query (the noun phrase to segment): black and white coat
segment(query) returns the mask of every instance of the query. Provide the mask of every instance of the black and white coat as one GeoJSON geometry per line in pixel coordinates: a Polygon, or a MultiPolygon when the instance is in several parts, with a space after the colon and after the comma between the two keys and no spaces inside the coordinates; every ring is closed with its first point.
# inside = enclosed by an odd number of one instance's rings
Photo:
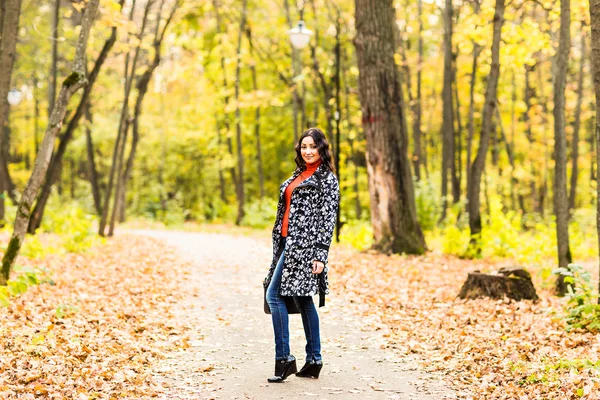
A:
{"type": "MultiPolygon", "coordinates": [[[[334,174],[321,164],[310,177],[299,184],[292,192],[289,214],[288,229],[285,246],[285,252],[280,295],[285,296],[312,296],[318,293],[323,296],[329,293],[327,274],[328,268],[328,253],[332,238],[339,206],[340,193],[338,180],[334,174]],[[322,273],[317,275],[312,273],[312,263],[314,259],[324,263],[325,267],[322,273]]],[[[283,218],[285,207],[284,193],[288,185],[303,171],[296,171],[280,187],[276,219],[272,233],[273,243],[273,258],[267,275],[263,283],[268,288],[278,260],[283,218]]]]}

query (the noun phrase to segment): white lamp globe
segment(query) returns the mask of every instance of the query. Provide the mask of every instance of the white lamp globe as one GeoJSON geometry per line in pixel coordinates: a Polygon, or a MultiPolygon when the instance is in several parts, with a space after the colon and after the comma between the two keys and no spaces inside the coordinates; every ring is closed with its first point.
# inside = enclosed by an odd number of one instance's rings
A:
{"type": "Polygon", "coordinates": [[[19,90],[12,88],[8,93],[7,98],[10,105],[15,106],[19,104],[22,101],[23,95],[19,90]]]}
{"type": "Polygon", "coordinates": [[[313,34],[313,32],[305,27],[304,21],[299,21],[296,27],[288,31],[292,45],[295,49],[302,49],[308,45],[310,38],[313,34]]]}

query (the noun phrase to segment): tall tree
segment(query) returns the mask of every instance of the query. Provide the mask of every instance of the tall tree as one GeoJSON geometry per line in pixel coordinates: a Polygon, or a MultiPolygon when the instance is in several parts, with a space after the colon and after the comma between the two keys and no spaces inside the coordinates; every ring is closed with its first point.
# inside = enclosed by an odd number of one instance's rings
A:
{"type": "Polygon", "coordinates": [[[485,101],[482,114],[482,125],[479,146],[476,158],[471,166],[470,177],[471,175],[471,183],[469,186],[468,199],[469,221],[471,240],[470,245],[475,254],[479,254],[481,250],[480,234],[482,229],[480,202],[481,178],[485,167],[485,163],[492,127],[492,121],[494,117],[494,110],[496,106],[497,90],[500,68],[500,47],[502,26],[504,22],[505,0],[496,0],[495,11],[493,22],[493,36],[491,50],[491,67],[487,82],[485,97],[485,101]]]}
{"type": "MultiPolygon", "coordinates": [[[[255,112],[254,133],[255,137],[257,170],[259,187],[259,195],[260,199],[263,199],[265,195],[264,182],[264,177],[262,155],[262,151],[260,131],[261,107],[257,104],[255,112]]],[[[256,94],[258,90],[258,85],[256,63],[254,56],[254,46],[252,36],[252,30],[249,23],[246,32],[249,45],[250,55],[252,59],[250,67],[252,78],[252,89],[256,94]]]]}
{"type": "MultiPolygon", "coordinates": [[[[468,120],[467,125],[468,135],[467,140],[466,169],[467,191],[467,195],[470,191],[471,179],[471,170],[472,146],[474,135],[475,92],[475,86],[477,77],[478,59],[481,47],[478,43],[473,40],[472,42],[473,48],[471,72],[470,76],[469,103],[468,120]]],[[[478,15],[480,6],[479,0],[475,0],[473,3],[473,12],[478,15]]]]}
{"type": "Polygon", "coordinates": [[[422,254],[426,249],[424,237],[416,215],[414,192],[408,156],[408,136],[404,102],[400,75],[394,59],[396,45],[395,40],[395,11],[391,0],[355,0],[355,21],[357,34],[354,40],[359,70],[359,88],[363,125],[367,141],[367,165],[371,203],[371,216],[374,238],[374,247],[385,252],[404,252],[412,254],[422,254]]]}
{"type": "MultiPolygon", "coordinates": [[[[600,105],[600,0],[590,0],[590,16],[591,38],[591,58],[593,82],[595,93],[595,101],[596,105],[600,105]]],[[[600,172],[600,107],[596,106],[595,131],[596,153],[596,170],[600,172]]],[[[596,185],[596,209],[597,213],[596,217],[598,248],[600,252],[600,185],[596,185]]],[[[600,293],[600,281],[599,279],[598,288],[600,293]]],[[[600,304],[600,295],[598,299],[598,304],[600,304]]]]}
{"type": "Polygon", "coordinates": [[[48,84],[48,119],[54,106],[56,96],[57,80],[58,47],[58,32],[59,26],[60,4],[60,0],[54,0],[52,13],[51,34],[52,41],[51,42],[51,53],[50,74],[50,78],[48,84]]]}
{"type": "Polygon", "coordinates": [[[577,188],[577,183],[579,171],[578,165],[579,159],[579,136],[581,124],[581,116],[584,88],[583,89],[584,79],[584,69],[585,61],[587,57],[586,52],[586,35],[582,32],[585,28],[585,23],[582,19],[581,27],[580,48],[580,56],[579,69],[577,81],[577,101],[575,111],[574,110],[575,118],[573,128],[572,153],[572,162],[569,200],[569,209],[573,210],[575,207],[577,188]]]}
{"type": "Polygon", "coordinates": [[[92,138],[92,131],[91,127],[93,123],[92,111],[90,110],[91,106],[88,102],[85,112],[86,121],[87,123],[85,128],[86,140],[87,162],[88,174],[93,196],[95,209],[98,216],[101,216],[102,211],[100,190],[99,185],[99,181],[94,152],[94,146],[92,138]]]}
{"type": "MultiPolygon", "coordinates": [[[[152,1],[148,1],[145,6],[140,29],[138,36],[138,43],[135,48],[131,62],[131,67],[129,67],[130,53],[128,52],[125,57],[125,78],[124,99],[121,109],[119,122],[117,130],[117,137],[115,141],[108,183],[105,193],[103,205],[103,211],[99,225],[99,235],[104,236],[106,227],[108,220],[113,187],[115,183],[115,178],[119,180],[120,176],[125,145],[127,137],[128,126],[129,99],[140,54],[141,46],[147,23],[152,1]]],[[[119,193],[116,193],[113,208],[113,217],[111,217],[111,221],[115,219],[115,206],[119,193]]],[[[131,8],[130,20],[133,19],[135,8],[135,0],[131,8]]],[[[114,223],[111,223],[109,229],[109,236],[113,235],[114,223]]]]}
{"type": "Polygon", "coordinates": [[[454,116],[453,107],[452,84],[453,71],[452,64],[452,25],[453,9],[452,0],[445,0],[445,6],[443,14],[444,26],[444,73],[442,95],[443,104],[442,125],[442,156],[441,179],[442,211],[441,219],[445,219],[447,207],[448,187],[448,174],[453,179],[455,175],[454,148],[454,116]]]}
{"type": "MultiPolygon", "coordinates": [[[[335,95],[336,109],[335,113],[336,129],[336,140],[334,160],[337,177],[340,179],[341,173],[340,169],[341,147],[341,132],[340,128],[341,118],[341,65],[342,61],[341,54],[341,13],[339,7],[336,6],[335,25],[336,32],[335,37],[336,42],[335,47],[335,73],[334,77],[335,87],[335,95]]],[[[340,241],[339,237],[342,225],[341,220],[341,208],[338,208],[336,219],[336,243],[340,241]]]]}
{"type": "Polygon", "coordinates": [[[59,132],[70,100],[74,93],[87,84],[85,63],[86,59],[86,49],[90,30],[98,10],[99,0],[89,0],[84,12],[79,37],[76,46],[76,51],[72,73],[64,80],[49,122],[30,178],[18,204],[14,226],[14,230],[2,260],[2,273],[0,277],[0,285],[6,285],[8,279],[24,240],[30,216],[31,207],[43,180],[54,146],[55,137],[59,132]]]}
{"type": "Polygon", "coordinates": [[[239,104],[241,73],[241,61],[242,39],[244,35],[247,16],[247,0],[242,0],[242,6],[236,54],[236,69],[235,92],[236,110],[235,108],[236,126],[237,152],[238,178],[239,178],[236,184],[236,191],[238,203],[238,211],[236,220],[236,224],[240,225],[244,216],[244,158],[242,148],[242,139],[241,112],[239,104]]]}
{"type": "MultiPolygon", "coordinates": [[[[554,150],[555,162],[554,185],[554,210],[556,218],[556,227],[559,267],[567,268],[572,259],[569,242],[568,225],[569,217],[567,192],[566,155],[565,110],[565,91],[570,42],[570,0],[561,0],[561,6],[559,40],[559,45],[555,58],[556,67],[554,77],[554,150]]],[[[556,289],[558,294],[565,294],[567,289],[563,274],[557,274],[556,289]]]]}
{"type": "MultiPolygon", "coordinates": [[[[423,0],[418,0],[418,12],[417,16],[418,20],[418,53],[417,66],[416,89],[416,97],[413,101],[413,113],[414,117],[413,122],[413,159],[414,173],[417,181],[421,179],[422,150],[421,137],[421,128],[422,108],[421,104],[422,98],[422,79],[423,57],[423,11],[422,13],[423,4],[423,0]]],[[[408,76],[405,79],[410,80],[408,76]]]]}
{"type": "MultiPolygon", "coordinates": [[[[301,100],[300,99],[297,82],[294,80],[294,84],[292,88],[293,102],[293,123],[294,143],[296,143],[299,137],[298,120],[298,112],[300,105],[301,100]]],[[[292,64],[292,69],[294,73],[294,79],[299,74],[298,68],[299,60],[300,56],[298,50],[292,46],[291,60],[292,64]]],[[[290,8],[288,0],[283,0],[285,14],[287,22],[290,30],[294,27],[292,22],[290,8]]],[[[299,18],[302,19],[302,16],[299,18]]]]}
{"type": "MultiPolygon", "coordinates": [[[[213,0],[213,7],[215,11],[216,19],[217,34],[219,38],[219,44],[222,46],[224,42],[223,38],[226,32],[222,25],[223,23],[220,8],[220,4],[219,0],[213,0]]],[[[224,111],[223,116],[224,125],[226,130],[226,140],[229,153],[233,158],[233,146],[230,131],[230,122],[228,113],[224,111]]],[[[229,87],[228,83],[225,59],[226,59],[223,49],[221,52],[220,61],[223,78],[223,85],[224,93],[228,93],[229,87]]],[[[237,188],[237,176],[235,168],[231,166],[230,171],[232,179],[237,188]]],[[[229,104],[229,94],[224,94],[224,108],[227,109],[229,104]]]]}
{"type": "Polygon", "coordinates": [[[13,193],[14,189],[14,185],[10,177],[8,166],[9,149],[8,128],[8,122],[9,105],[7,97],[10,89],[11,78],[16,54],[16,47],[21,6],[21,0],[2,0],[2,7],[0,39],[0,221],[4,219],[5,215],[5,192],[7,192],[13,201],[16,202],[16,198],[13,193]]]}

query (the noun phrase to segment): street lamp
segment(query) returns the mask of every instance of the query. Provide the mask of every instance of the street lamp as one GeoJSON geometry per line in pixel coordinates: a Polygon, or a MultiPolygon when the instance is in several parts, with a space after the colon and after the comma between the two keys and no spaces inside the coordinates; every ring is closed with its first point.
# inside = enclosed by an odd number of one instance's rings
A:
{"type": "Polygon", "coordinates": [[[306,28],[304,21],[300,20],[297,25],[297,26],[289,30],[288,32],[293,47],[297,49],[302,49],[308,44],[313,33],[312,31],[306,28]]]}
{"type": "Polygon", "coordinates": [[[17,89],[13,88],[8,93],[7,98],[10,105],[15,106],[19,104],[22,101],[23,97],[23,93],[17,89]]]}

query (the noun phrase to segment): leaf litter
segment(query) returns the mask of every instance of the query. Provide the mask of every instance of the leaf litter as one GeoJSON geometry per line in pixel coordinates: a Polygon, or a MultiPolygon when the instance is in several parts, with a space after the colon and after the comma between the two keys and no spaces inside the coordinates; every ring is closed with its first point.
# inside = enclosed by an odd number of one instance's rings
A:
{"type": "Polygon", "coordinates": [[[387,347],[407,356],[415,357],[425,371],[443,373],[460,398],[499,399],[600,399],[600,365],[598,358],[600,347],[600,336],[581,331],[566,332],[561,318],[566,300],[556,297],[535,268],[530,269],[540,302],[484,299],[462,300],[456,297],[469,272],[476,270],[489,271],[512,265],[509,261],[464,260],[433,252],[422,256],[386,255],[369,250],[360,253],[348,247],[335,246],[330,269],[331,285],[338,294],[347,298],[347,304],[361,314],[374,329],[383,331],[388,342],[387,347]]]}

